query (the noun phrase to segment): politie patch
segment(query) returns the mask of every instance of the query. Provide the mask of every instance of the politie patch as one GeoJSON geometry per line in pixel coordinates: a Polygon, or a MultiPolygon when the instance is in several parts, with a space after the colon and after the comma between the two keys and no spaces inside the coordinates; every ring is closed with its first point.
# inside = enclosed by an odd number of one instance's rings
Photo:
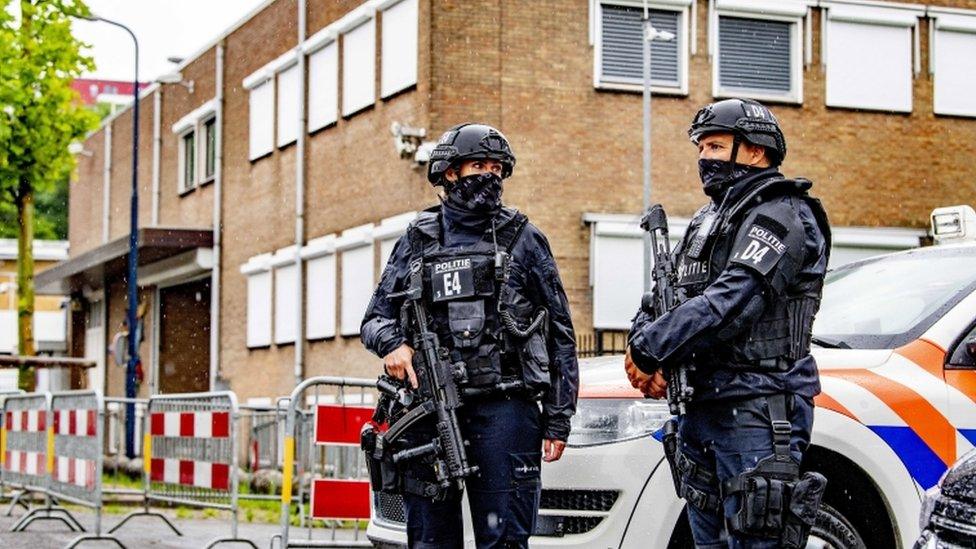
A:
{"type": "Polygon", "coordinates": [[[770,272],[787,250],[787,246],[783,242],[788,232],[784,226],[772,218],[762,215],[758,215],[755,220],[739,238],[735,244],[732,253],[730,263],[737,263],[751,268],[766,276],[770,272]]]}
{"type": "Polygon", "coordinates": [[[431,279],[433,301],[446,301],[474,295],[475,291],[471,258],[463,258],[450,260],[433,264],[431,279]]]}

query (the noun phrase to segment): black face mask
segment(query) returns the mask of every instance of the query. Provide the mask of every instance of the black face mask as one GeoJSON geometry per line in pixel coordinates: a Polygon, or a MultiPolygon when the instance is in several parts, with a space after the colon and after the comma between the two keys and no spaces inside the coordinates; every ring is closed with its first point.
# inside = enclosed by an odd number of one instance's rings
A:
{"type": "Polygon", "coordinates": [[[735,163],[729,161],[710,159],[699,159],[699,173],[703,186],[704,193],[710,197],[715,198],[722,195],[728,187],[748,176],[764,169],[735,163]]]}
{"type": "Polygon", "coordinates": [[[502,181],[500,176],[489,172],[462,177],[452,184],[447,193],[447,199],[454,206],[470,211],[480,213],[489,213],[497,210],[501,207],[502,181]]]}

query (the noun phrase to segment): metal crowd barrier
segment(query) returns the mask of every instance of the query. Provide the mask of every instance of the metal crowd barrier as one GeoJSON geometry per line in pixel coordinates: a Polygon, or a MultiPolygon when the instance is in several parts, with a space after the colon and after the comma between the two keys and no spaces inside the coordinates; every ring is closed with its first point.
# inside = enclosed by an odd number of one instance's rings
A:
{"type": "Polygon", "coordinates": [[[359,520],[369,519],[369,483],[365,465],[359,446],[359,430],[372,416],[376,393],[375,380],[324,376],[308,379],[297,386],[289,397],[285,421],[283,481],[281,500],[281,533],[272,537],[271,546],[279,539],[281,548],[296,547],[373,547],[367,539],[360,539],[359,520]],[[299,481],[299,512],[304,519],[304,484],[301,480],[307,471],[312,474],[308,518],[315,520],[356,520],[355,540],[336,540],[334,525],[330,539],[311,539],[312,529],[308,528],[308,538],[303,540],[291,539],[289,533],[294,473],[299,481]],[[311,413],[303,409],[303,402],[312,407],[311,413]]]}
{"type": "Polygon", "coordinates": [[[49,464],[50,475],[48,493],[60,499],[94,509],[95,514],[94,533],[80,536],[67,545],[69,549],[87,541],[110,541],[125,549],[124,545],[115,536],[102,534],[101,514],[102,510],[102,461],[103,457],[102,432],[104,417],[104,405],[101,395],[93,391],[70,391],[53,394],[51,398],[52,425],[48,437],[49,464]]]}
{"type": "MultiPolygon", "coordinates": [[[[121,459],[126,459],[125,437],[126,415],[129,408],[128,404],[134,405],[135,434],[134,439],[134,458],[143,458],[143,433],[145,422],[145,414],[149,399],[140,398],[104,397],[104,418],[102,422],[102,442],[103,454],[107,457],[111,457],[114,466],[106,468],[112,470],[113,476],[119,476],[121,459]]],[[[103,496],[111,496],[131,502],[133,498],[143,498],[144,490],[110,486],[102,488],[103,496]]]]}
{"type": "Polygon", "coordinates": [[[73,531],[85,531],[69,511],[55,504],[50,488],[54,454],[54,437],[51,422],[51,393],[44,392],[7,396],[3,403],[3,421],[0,427],[0,478],[5,486],[10,486],[19,490],[13,497],[8,514],[24,497],[34,494],[43,494],[45,503],[42,507],[32,508],[12,527],[11,531],[21,531],[36,520],[56,520],[65,524],[73,531]]]}
{"type": "Polygon", "coordinates": [[[162,514],[150,511],[150,503],[154,501],[230,511],[231,515],[231,537],[218,537],[207,544],[207,549],[223,543],[244,543],[256,548],[252,541],[238,537],[238,425],[239,415],[236,396],[231,392],[211,392],[152,396],[148,403],[148,425],[143,442],[145,502],[144,510],[131,513],[122,519],[109,533],[116,531],[130,519],[139,516],[155,516],[161,518],[178,536],[183,534],[162,514]]]}
{"type": "MultiPolygon", "coordinates": [[[[18,389],[13,389],[9,390],[0,390],[0,410],[2,410],[2,405],[6,396],[14,395],[25,394],[25,391],[18,389]]],[[[22,501],[23,500],[13,498],[16,494],[11,495],[13,503],[12,505],[6,514],[6,516],[10,516],[14,507],[19,504],[27,509],[27,504],[22,501]]],[[[2,481],[2,477],[0,477],[0,499],[8,497],[6,493],[6,487],[2,481]]],[[[4,422],[4,418],[0,418],[0,425],[4,422]]],[[[2,456],[0,456],[0,460],[3,460],[2,456]]],[[[1,455],[4,452],[0,452],[1,455]]]]}

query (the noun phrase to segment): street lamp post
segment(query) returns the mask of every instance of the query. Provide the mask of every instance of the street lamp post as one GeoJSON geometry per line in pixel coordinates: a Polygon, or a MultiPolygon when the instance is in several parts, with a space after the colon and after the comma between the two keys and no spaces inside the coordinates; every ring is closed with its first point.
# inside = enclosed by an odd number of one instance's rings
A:
{"type": "MultiPolygon", "coordinates": [[[[643,57],[643,162],[643,211],[647,211],[651,205],[651,74],[651,42],[655,40],[668,41],[675,39],[675,34],[665,31],[658,31],[651,23],[647,1],[644,0],[642,25],[643,57]]],[[[650,234],[645,231],[643,235],[643,286],[645,292],[650,290],[651,284],[651,243],[650,234]]]]}
{"type": "MultiPolygon", "coordinates": [[[[138,255],[138,162],[139,140],[139,47],[137,38],[131,29],[121,23],[92,14],[84,18],[93,21],[100,21],[121,28],[129,34],[134,44],[133,108],[132,163],[130,212],[130,224],[127,285],[128,304],[127,311],[128,336],[127,340],[128,352],[125,380],[125,395],[127,399],[134,399],[136,395],[136,367],[140,360],[138,335],[141,331],[137,329],[137,315],[138,293],[137,277],[138,255]]],[[[135,457],[135,406],[132,400],[127,400],[125,424],[125,445],[127,458],[135,457]]]]}

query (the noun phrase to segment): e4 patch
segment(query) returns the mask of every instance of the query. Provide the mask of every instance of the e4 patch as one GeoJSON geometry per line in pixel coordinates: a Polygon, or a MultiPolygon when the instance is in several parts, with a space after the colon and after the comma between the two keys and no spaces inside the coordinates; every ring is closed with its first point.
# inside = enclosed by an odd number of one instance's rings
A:
{"type": "Polygon", "coordinates": [[[740,236],[733,248],[730,263],[740,264],[757,271],[765,276],[773,269],[787,250],[787,246],[783,241],[787,235],[788,231],[782,224],[771,218],[763,215],[758,215],[751,225],[740,236]]]}

